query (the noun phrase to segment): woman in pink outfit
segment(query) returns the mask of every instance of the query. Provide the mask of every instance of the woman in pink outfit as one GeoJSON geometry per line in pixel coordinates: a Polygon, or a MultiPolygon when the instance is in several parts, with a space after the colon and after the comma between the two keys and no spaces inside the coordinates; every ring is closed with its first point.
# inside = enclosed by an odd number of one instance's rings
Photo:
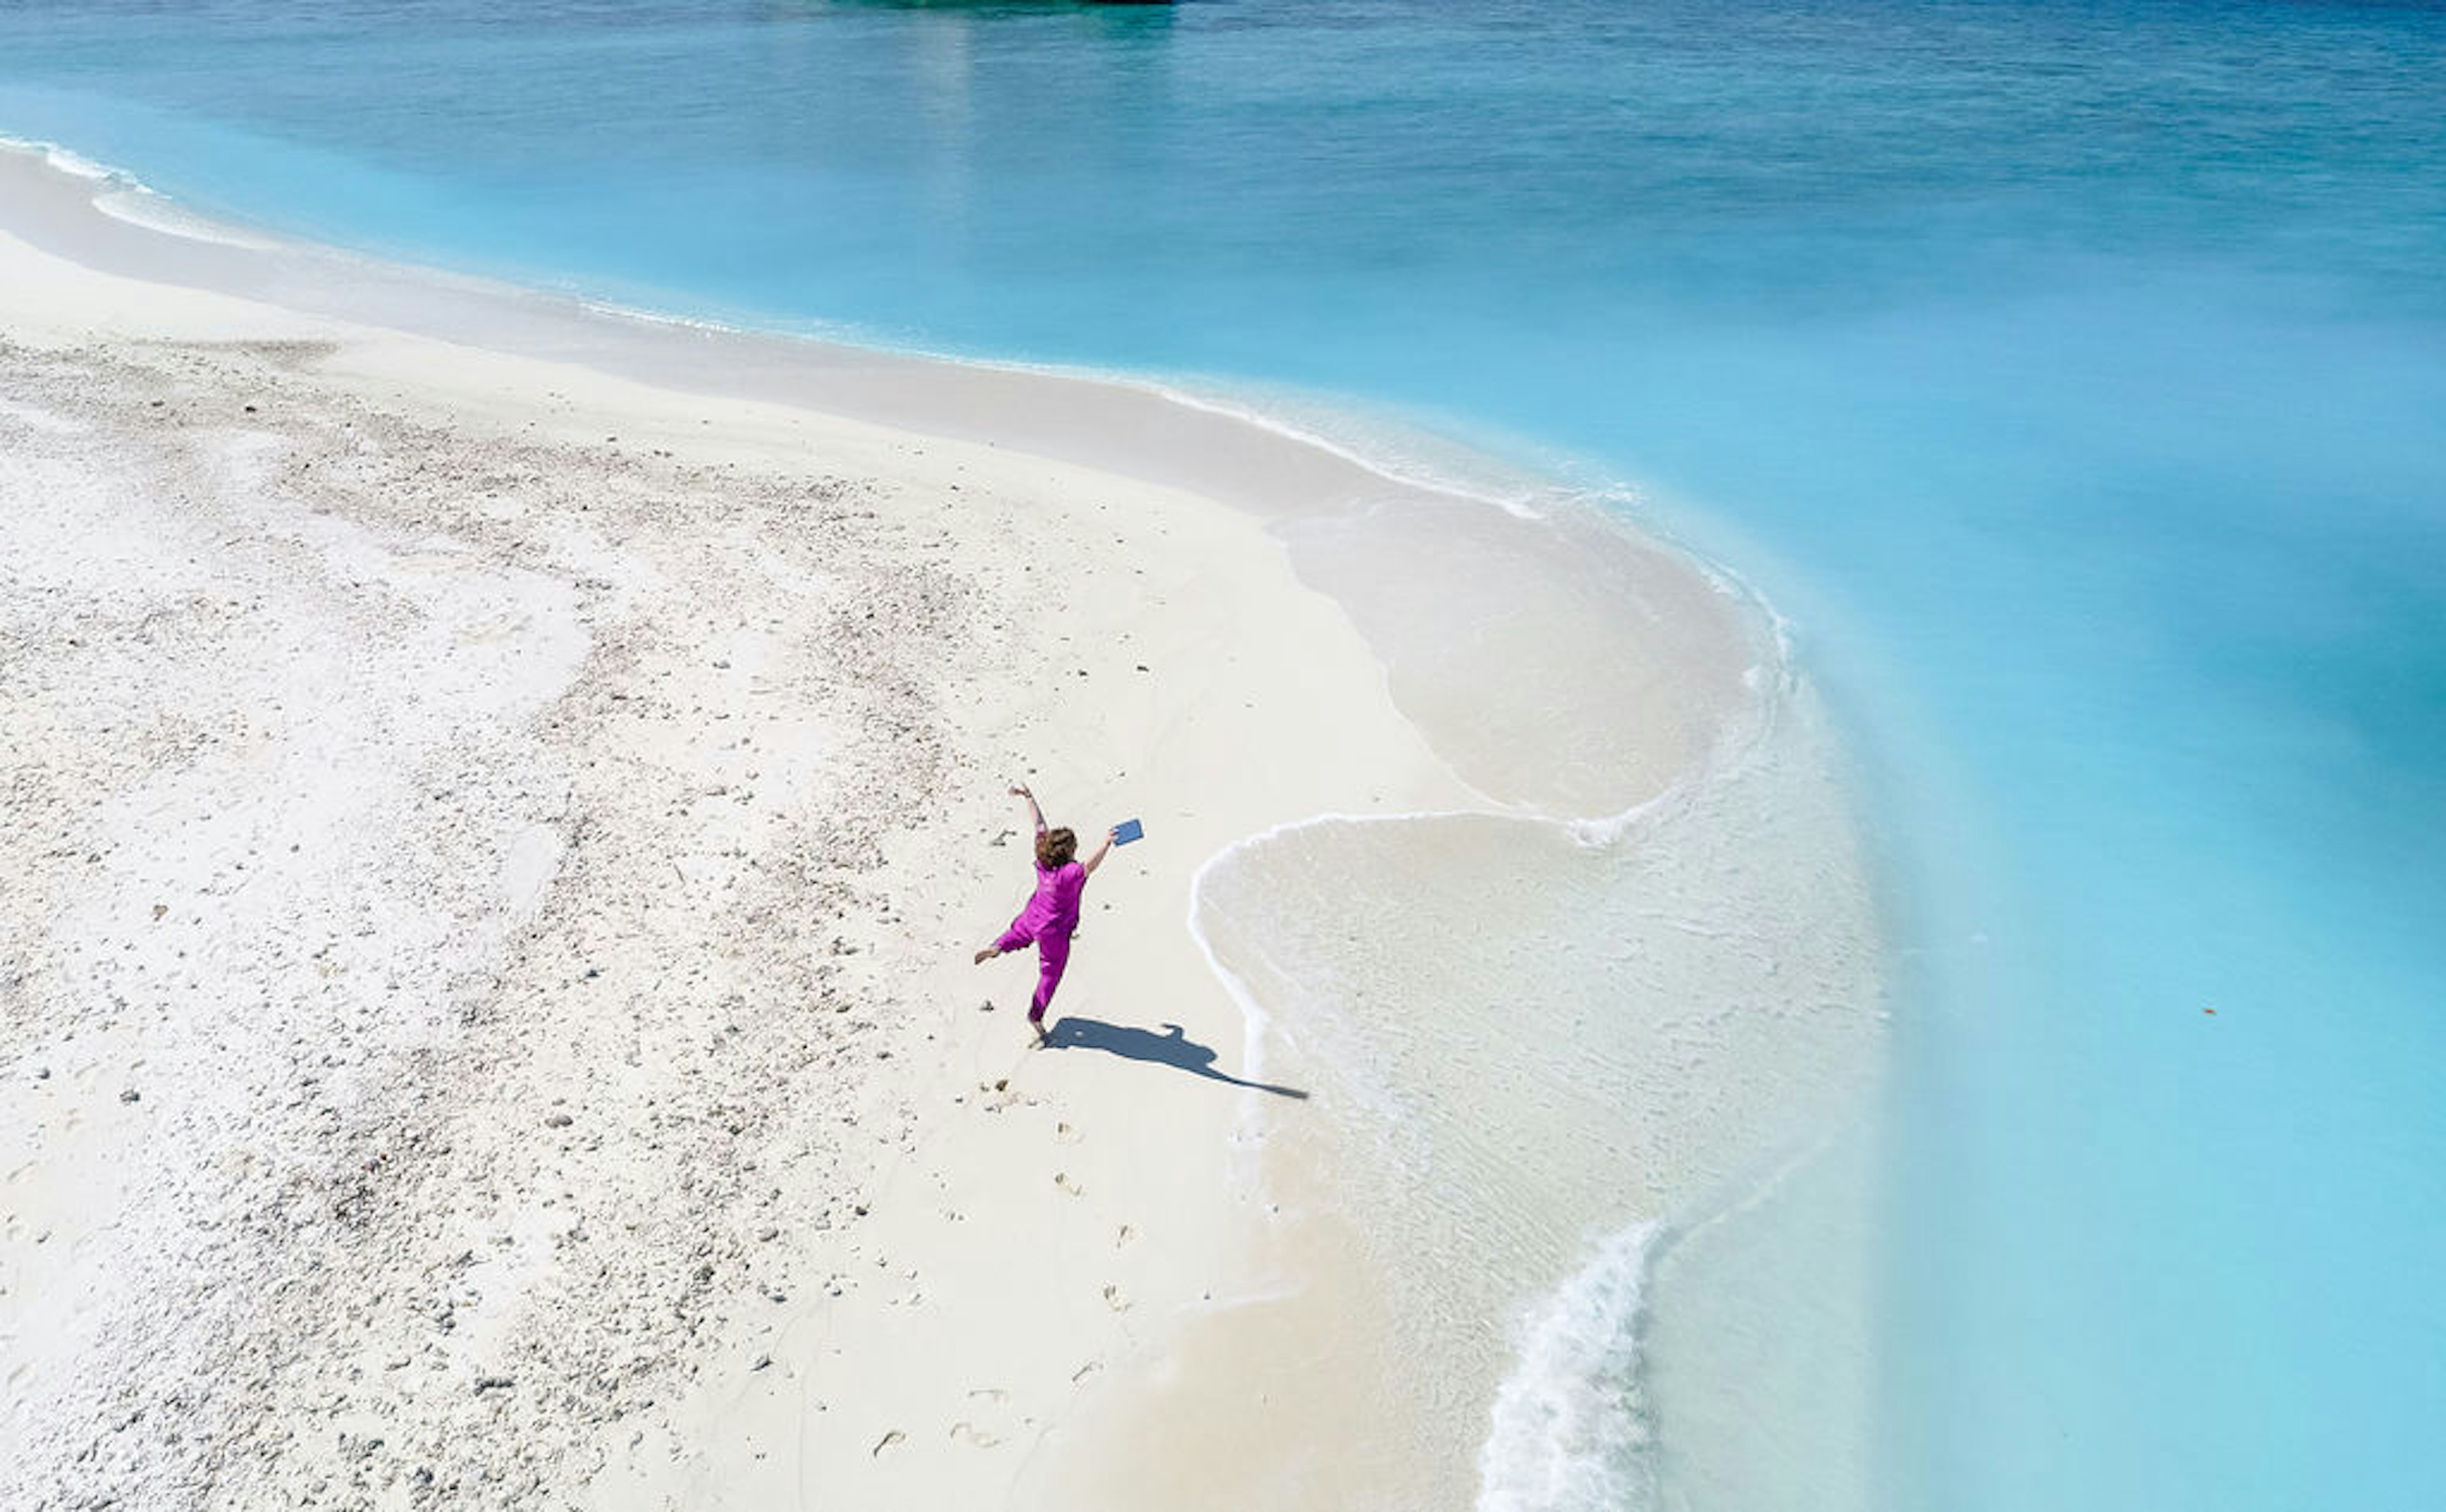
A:
{"type": "Polygon", "coordinates": [[[1076,859],[1077,837],[1069,828],[1048,829],[1029,788],[1019,784],[1008,791],[1027,802],[1035,829],[1034,856],[1037,877],[1036,892],[1009,927],[993,943],[975,953],[978,965],[1002,954],[1035,944],[1040,958],[1040,977],[1026,1017],[1040,1043],[1045,1038],[1044,1016],[1065,970],[1085,882],[1106,857],[1115,840],[1111,831],[1094,852],[1082,861],[1076,859]]]}

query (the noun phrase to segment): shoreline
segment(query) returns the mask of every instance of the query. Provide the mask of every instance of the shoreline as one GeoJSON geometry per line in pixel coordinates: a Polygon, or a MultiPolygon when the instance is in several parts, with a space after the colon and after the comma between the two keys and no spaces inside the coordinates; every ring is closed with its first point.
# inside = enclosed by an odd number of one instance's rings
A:
{"type": "MultiPolygon", "coordinates": [[[[0,161],[36,159],[58,179],[95,185],[88,199],[94,212],[141,233],[178,242],[316,260],[380,277],[404,276],[430,293],[447,286],[471,296],[555,309],[567,318],[606,321],[615,327],[645,327],[740,347],[779,346],[800,355],[828,354],[833,364],[862,362],[913,364],[934,375],[951,369],[1105,391],[1132,403],[1181,408],[1232,426],[1252,428],[1399,487],[1483,502],[1522,513],[1503,486],[1537,488],[1546,472],[1532,462],[1451,441],[1398,419],[1390,423],[1450,457],[1462,457],[1498,481],[1481,487],[1430,475],[1264,409],[1263,402],[1302,398],[1274,390],[1248,402],[1192,375],[1163,375],[1010,358],[899,343],[835,322],[816,322],[802,328],[757,322],[753,316],[694,315],[500,272],[460,271],[424,263],[412,256],[325,244],[281,232],[250,229],[196,213],[124,170],[95,161],[56,142],[0,135],[0,161]],[[138,215],[113,197],[148,207],[138,215]]],[[[1305,407],[1347,416],[1354,406],[1333,395],[1308,396],[1305,407]]],[[[1206,475],[1197,492],[1217,497],[1237,493],[1236,479],[1206,475]]],[[[1063,457],[1116,472],[1110,458],[1063,457]]]]}
{"type": "MultiPolygon", "coordinates": [[[[317,262],[380,265],[309,249],[197,244],[124,220],[101,229],[58,216],[76,188],[43,185],[33,258],[80,320],[143,343],[271,338],[330,344],[298,373],[333,397],[451,435],[549,436],[559,451],[691,465],[717,491],[724,472],[824,477],[893,495],[886,522],[932,532],[913,556],[968,583],[970,605],[1041,591],[1040,567],[1126,596],[1128,612],[1081,617],[1127,639],[1185,693],[1110,714],[1064,698],[1038,719],[1007,688],[942,722],[941,747],[996,794],[984,753],[1063,752],[1047,797],[1137,807],[1150,764],[1191,793],[1229,790],[1217,812],[1177,801],[1166,826],[1195,855],[1148,865],[1153,896],[1113,900],[1150,933],[1118,943],[1091,924],[1079,973],[1060,1006],[1086,1017],[1125,965],[1239,1075],[1266,1080],[1282,1025],[1255,1019],[1196,920],[1206,870],[1268,832],[1364,812],[1503,819],[1618,837],[1717,764],[1726,730],[1790,676],[1722,580],[1610,523],[1580,525],[1409,483],[1321,442],[1157,388],[688,327],[605,333],[589,323],[650,323],[551,297],[388,269],[368,326],[331,313],[366,290],[317,262]],[[1016,574],[973,539],[973,495],[1062,538],[1075,558],[1032,547],[1016,574]],[[1595,692],[1520,679],[1526,646],[1573,644],[1622,674],[1595,692]],[[1478,592],[1513,609],[1500,641],[1422,612],[1421,599],[1478,592]],[[222,288],[179,291],[123,282],[199,245],[222,288]],[[1224,747],[1255,737],[1299,757],[1252,774],[1224,747]],[[1116,739],[1133,755],[1108,774],[1085,754],[1116,739]],[[1183,898],[1194,926],[1176,939],[1162,900],[1183,898]],[[1262,715],[1252,725],[1224,713],[1236,687],[1262,715]],[[1164,595],[1132,582],[1153,565],[1174,575],[1164,595]],[[1402,561],[1406,594],[1380,591],[1385,562],[1402,561]],[[251,257],[303,265],[231,277],[251,257]],[[1541,734],[1530,763],[1516,748],[1521,728],[1541,734]],[[1238,1017],[1239,1066],[1219,1030],[1238,1017]],[[1622,625],[1624,593],[1650,612],[1622,625]]],[[[824,1300],[792,1309],[803,1281],[770,1288],[782,1319],[722,1324],[688,1371],[728,1358],[721,1384],[698,1381],[638,1439],[609,1446],[587,1480],[590,1505],[769,1505],[812,1493],[1056,1502],[1063,1488],[1144,1473],[1079,1438],[1217,1308],[1266,1309],[1287,1283],[1283,1257],[1315,1248],[1257,1210],[1290,1185],[1256,1092],[1236,1092],[1181,1122],[1172,1076],[1101,1089],[1069,1055],[1009,1059],[974,1007],[980,977],[906,953],[896,958],[935,1031],[891,1044],[900,1082],[871,1067],[837,1089],[893,1110],[896,1142],[855,1224],[794,1256],[824,1300]],[[971,1406],[927,1447],[909,1426],[956,1409],[925,1364],[1012,1327],[1003,1309],[1090,1268],[1118,1278],[990,1349],[1013,1385],[961,1386],[971,1406]],[[1018,1263],[942,1237],[975,1211],[1068,1235],[1063,1254],[1018,1263]],[[1223,1166],[1228,1202],[1163,1206],[1205,1153],[1223,1166]],[[1014,1197],[1047,1153],[1062,1165],[1033,1201],[1014,1197]],[[1056,1339],[1109,1341],[1055,1372],[1056,1339]],[[1089,1246],[1063,1204],[1095,1214],[1109,1246],[1089,1246]],[[895,1295],[866,1298],[847,1278],[871,1267],[895,1295]],[[1042,1139],[1022,1157],[1007,1135],[1017,1125],[1042,1139]],[[1097,1134],[1119,1124],[1131,1149],[1104,1148],[1097,1134]]],[[[943,791],[944,813],[878,838],[935,922],[991,923],[993,885],[941,831],[995,832],[992,796],[943,791]]],[[[912,670],[940,709],[1023,671],[1008,623],[953,639],[969,667],[959,690],[912,670]]],[[[0,151],[9,204],[27,204],[25,155],[0,151]]],[[[1037,627],[1042,657],[1089,660],[1037,627]]],[[[1223,1390],[1249,1365],[1239,1358],[1203,1379],[1223,1390]]],[[[912,564],[906,542],[876,556],[912,564]]]]}
{"type": "MultiPolygon", "coordinates": [[[[17,229],[42,250],[103,271],[205,289],[471,347],[511,350],[703,398],[775,403],[886,428],[1016,452],[1215,500],[1291,538],[1303,579],[1344,603],[1387,666],[1429,657],[1461,696],[1426,735],[1460,751],[1486,722],[1552,730],[1566,746],[1625,772],[1592,792],[1540,790],[1548,772],[1464,774],[1491,800],[1590,818],[1633,807],[1703,753],[1712,717],[1747,695],[1729,662],[1773,656],[1739,620],[1762,610],[1690,555],[1590,513],[1576,546],[1599,545],[1613,559],[1583,573],[1551,534],[1576,522],[1563,513],[1523,515],[1514,499],[1400,477],[1339,443],[1155,383],[932,357],[601,311],[586,301],[299,244],[239,246],[195,240],[94,212],[94,167],[65,172],[28,150],[0,149],[0,191],[17,229]],[[1567,604],[1494,584],[1522,625],[1516,641],[1478,658],[1415,614],[1329,583],[1351,538],[1391,508],[1456,511],[1477,532],[1408,564],[1418,593],[1482,593],[1489,566],[1515,564],[1539,588],[1573,590],[1567,604]],[[1510,648],[1564,644],[1624,668],[1622,675],[1570,691],[1518,688],[1510,648]],[[1644,623],[1627,623],[1615,600],[1624,594],[1659,600],[1644,623]],[[1700,637],[1679,644],[1659,634],[1679,620],[1700,637]],[[1685,676],[1677,656],[1709,663],[1685,676]],[[1670,748],[1664,771],[1650,746],[1670,748]]],[[[1361,542],[1372,553],[1421,549],[1412,532],[1361,542]]]]}

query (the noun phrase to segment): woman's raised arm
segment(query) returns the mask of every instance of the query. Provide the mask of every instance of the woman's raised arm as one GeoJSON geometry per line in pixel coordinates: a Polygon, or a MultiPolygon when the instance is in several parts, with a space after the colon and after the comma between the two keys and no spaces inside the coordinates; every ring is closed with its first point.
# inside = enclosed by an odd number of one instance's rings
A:
{"type": "Polygon", "coordinates": [[[1027,804],[1032,817],[1035,832],[1042,834],[1047,828],[1040,808],[1026,785],[1011,785],[1008,791],[1011,795],[1022,797],[1027,804]]]}

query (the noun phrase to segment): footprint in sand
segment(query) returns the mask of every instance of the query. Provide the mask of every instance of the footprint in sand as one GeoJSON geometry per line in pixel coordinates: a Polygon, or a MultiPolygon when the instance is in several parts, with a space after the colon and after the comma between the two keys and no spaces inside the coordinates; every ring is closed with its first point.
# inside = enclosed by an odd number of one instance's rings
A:
{"type": "Polygon", "coordinates": [[[967,1443],[976,1447],[992,1447],[1004,1442],[1001,1436],[979,1428],[969,1422],[963,1421],[954,1425],[950,1431],[950,1435],[953,1440],[967,1443]]]}
{"type": "Polygon", "coordinates": [[[1065,1173],[1056,1172],[1053,1178],[1054,1185],[1075,1198],[1083,1194],[1083,1186],[1068,1178],[1065,1173]]]}
{"type": "Polygon", "coordinates": [[[900,1430],[895,1428],[887,1432],[875,1445],[871,1451],[871,1457],[877,1457],[884,1449],[905,1441],[905,1434],[900,1430]]]}
{"type": "Polygon", "coordinates": [[[1058,1144],[1072,1145],[1079,1143],[1082,1136],[1074,1126],[1066,1122],[1062,1122],[1057,1124],[1054,1139],[1058,1144]]]}
{"type": "Polygon", "coordinates": [[[1135,1238],[1135,1231],[1132,1225],[1126,1223],[1120,1225],[1114,1245],[1118,1249],[1127,1245],[1135,1238]]]}
{"type": "Polygon", "coordinates": [[[1107,1284],[1102,1291],[1102,1296],[1111,1310],[1116,1313],[1126,1313],[1132,1304],[1122,1297],[1118,1284],[1107,1284]]]}
{"type": "Polygon", "coordinates": [[[511,639],[527,630],[532,623],[530,617],[517,611],[503,611],[499,613],[478,617],[461,623],[455,631],[455,638],[460,644],[492,644],[511,639]]]}
{"type": "Polygon", "coordinates": [[[1007,1401],[1007,1391],[1002,1389],[987,1388],[983,1389],[971,1389],[967,1394],[972,1399],[981,1399],[997,1405],[1007,1401]]]}
{"type": "Polygon", "coordinates": [[[1071,1378],[1073,1384],[1079,1384],[1088,1376],[1101,1369],[1101,1361],[1091,1360],[1075,1371],[1071,1378]]]}

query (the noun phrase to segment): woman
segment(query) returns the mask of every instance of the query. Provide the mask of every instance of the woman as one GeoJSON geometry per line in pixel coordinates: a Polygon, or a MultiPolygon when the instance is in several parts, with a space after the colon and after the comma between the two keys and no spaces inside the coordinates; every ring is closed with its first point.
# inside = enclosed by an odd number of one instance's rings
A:
{"type": "Polygon", "coordinates": [[[1040,979],[1026,1017],[1040,1044],[1045,1039],[1044,1016],[1064,972],[1085,882],[1106,857],[1115,840],[1113,831],[1083,862],[1075,859],[1078,838],[1069,828],[1048,829],[1028,787],[1015,784],[1008,792],[1027,802],[1035,830],[1034,857],[1037,873],[1037,887],[1030,901],[1001,937],[975,954],[976,964],[1033,943],[1040,957],[1040,979]]]}

